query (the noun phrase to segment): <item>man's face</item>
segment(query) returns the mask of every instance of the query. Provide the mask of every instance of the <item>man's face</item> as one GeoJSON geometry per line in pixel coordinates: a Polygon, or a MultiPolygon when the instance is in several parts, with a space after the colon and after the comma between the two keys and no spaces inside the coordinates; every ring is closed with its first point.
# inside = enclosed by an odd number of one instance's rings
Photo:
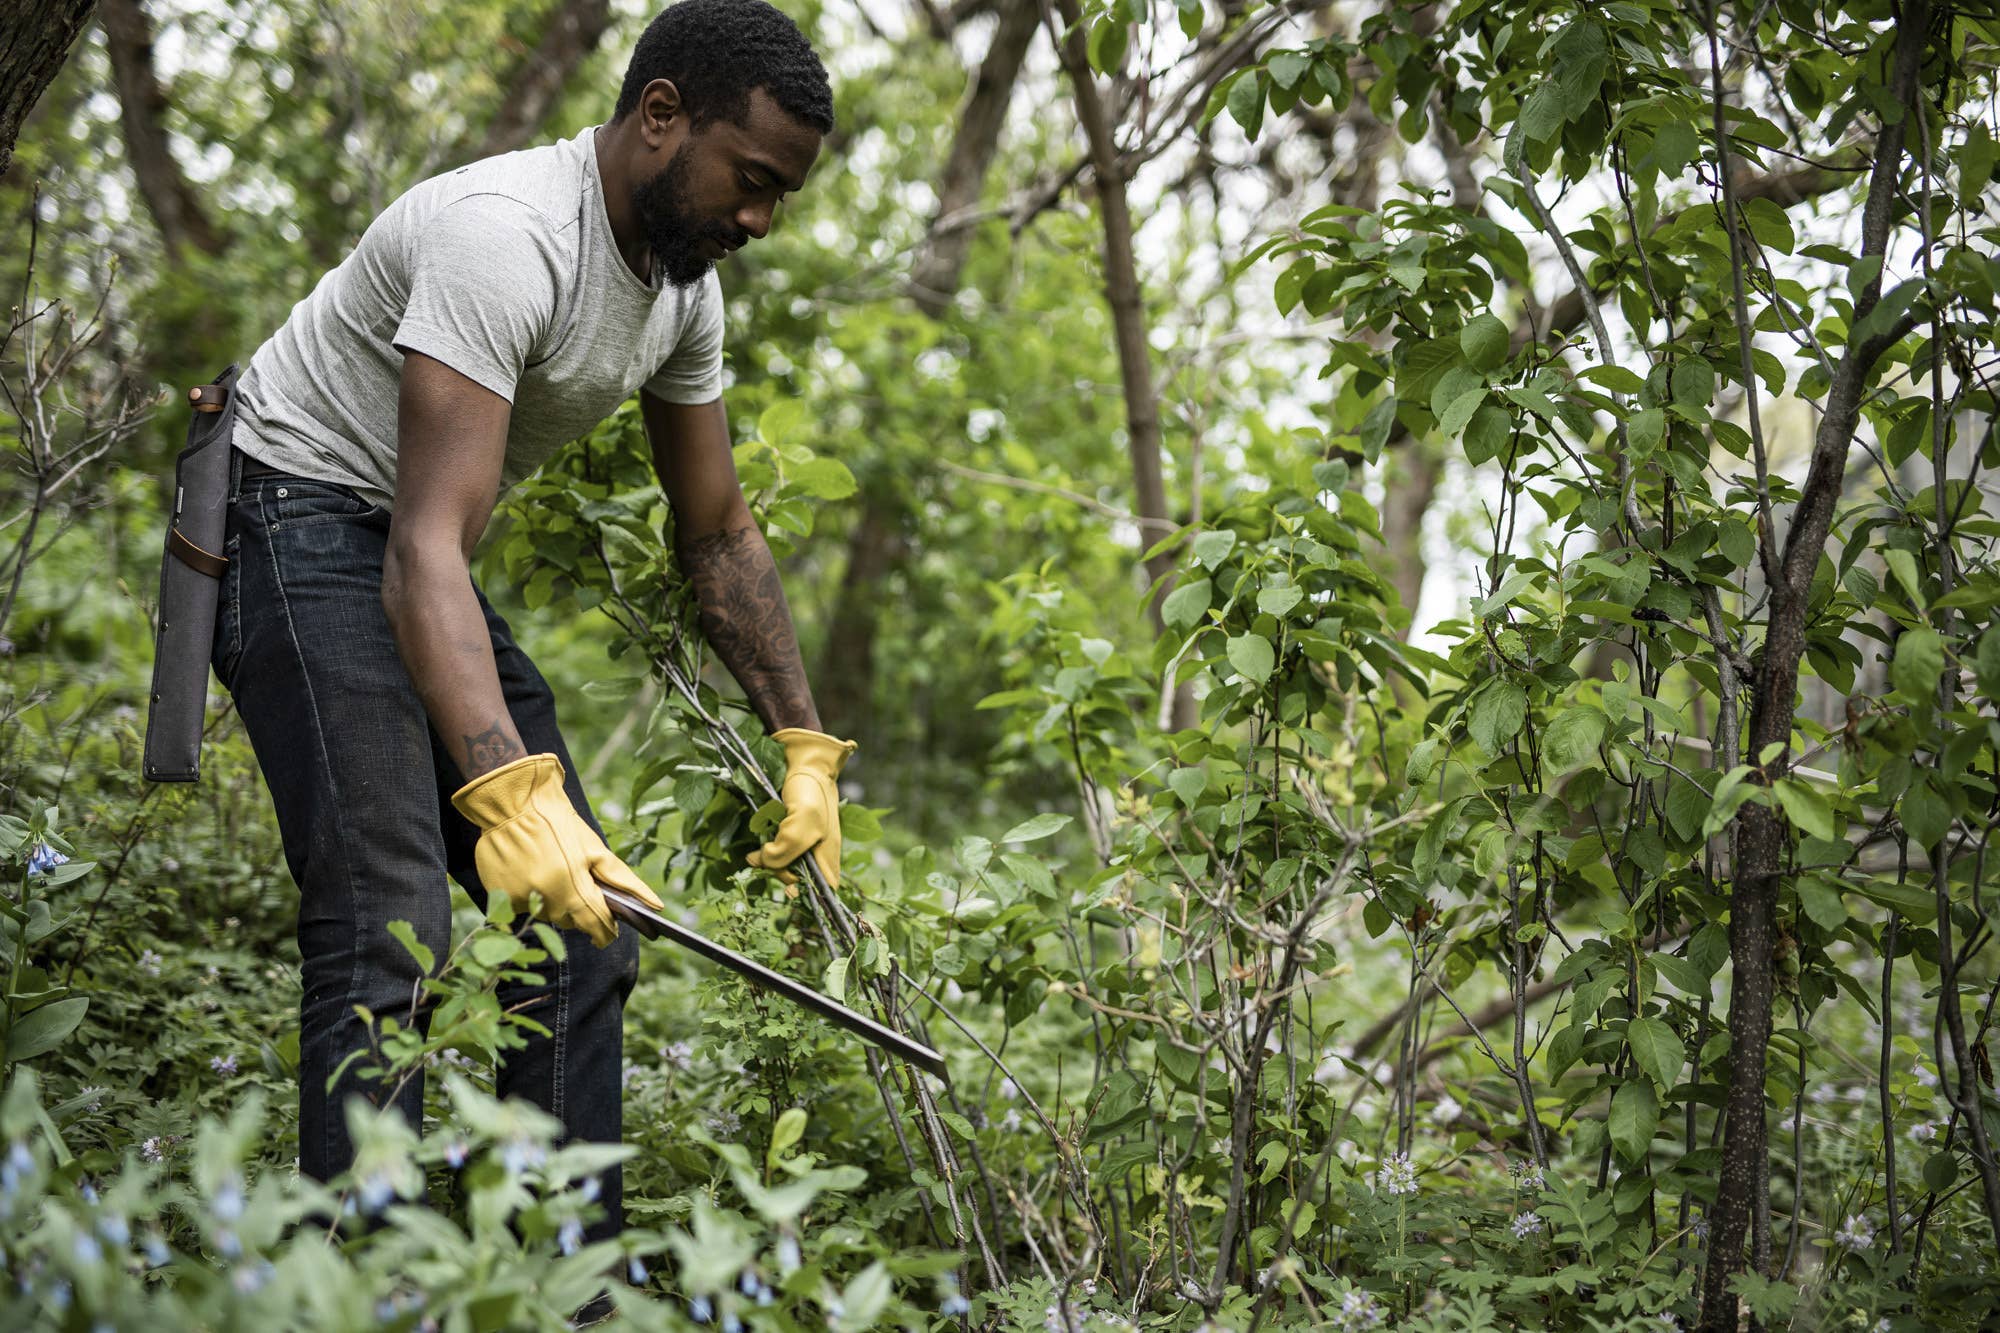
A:
{"type": "Polygon", "coordinates": [[[686,136],[664,166],[632,187],[632,201],[664,283],[686,287],[702,280],[716,262],[751,239],[767,235],[778,200],[799,187],[820,151],[821,136],[783,111],[762,88],[753,89],[744,126],[719,118],[686,136]]]}

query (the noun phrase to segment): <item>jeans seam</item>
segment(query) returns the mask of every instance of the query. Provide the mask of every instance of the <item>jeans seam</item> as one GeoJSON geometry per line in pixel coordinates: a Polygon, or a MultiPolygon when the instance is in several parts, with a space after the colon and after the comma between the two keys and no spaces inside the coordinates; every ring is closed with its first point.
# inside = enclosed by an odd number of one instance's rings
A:
{"type": "Polygon", "coordinates": [[[558,1008],[554,1042],[554,1054],[553,1106],[550,1111],[560,1121],[565,1121],[566,1097],[566,1069],[569,1041],[569,984],[571,961],[566,957],[557,967],[558,1008]]]}
{"type": "MultiPolygon", "coordinates": [[[[300,642],[285,586],[277,542],[270,543],[273,578],[291,646],[300,666],[317,753],[332,797],[333,816],[341,843],[345,847],[344,820],[332,762],[327,749],[324,728],[309,665],[300,642]]],[[[340,858],[341,873],[346,882],[354,934],[349,946],[352,960],[346,995],[351,998],[355,992],[362,958],[361,915],[354,892],[350,865],[344,851],[340,858]]],[[[336,1103],[322,1118],[322,1159],[330,1161],[334,1158],[334,1120],[344,1112],[336,1103]]],[[[260,523],[265,517],[264,494],[259,490],[258,509],[260,523]]]]}

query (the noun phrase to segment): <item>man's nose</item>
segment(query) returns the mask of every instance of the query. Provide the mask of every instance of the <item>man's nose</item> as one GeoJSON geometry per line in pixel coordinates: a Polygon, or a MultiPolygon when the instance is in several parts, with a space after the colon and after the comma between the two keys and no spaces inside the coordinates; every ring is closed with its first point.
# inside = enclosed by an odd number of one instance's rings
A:
{"type": "Polygon", "coordinates": [[[752,238],[761,239],[767,235],[771,225],[775,206],[768,202],[749,206],[739,211],[735,218],[738,226],[752,238]]]}

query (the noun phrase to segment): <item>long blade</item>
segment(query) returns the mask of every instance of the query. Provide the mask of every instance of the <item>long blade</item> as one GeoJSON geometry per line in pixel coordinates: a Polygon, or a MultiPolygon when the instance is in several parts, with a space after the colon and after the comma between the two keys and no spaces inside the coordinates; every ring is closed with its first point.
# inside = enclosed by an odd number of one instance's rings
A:
{"type": "Polygon", "coordinates": [[[612,912],[648,938],[664,938],[740,974],[756,985],[823,1016],[836,1025],[944,1080],[947,1076],[944,1060],[937,1051],[880,1023],[799,982],[677,924],[621,890],[598,881],[605,900],[612,912]]]}

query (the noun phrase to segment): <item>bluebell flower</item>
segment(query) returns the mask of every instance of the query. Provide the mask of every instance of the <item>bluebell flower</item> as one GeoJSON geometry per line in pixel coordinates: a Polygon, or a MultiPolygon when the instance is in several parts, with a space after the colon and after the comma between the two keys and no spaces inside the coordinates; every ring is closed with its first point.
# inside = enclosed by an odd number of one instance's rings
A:
{"type": "Polygon", "coordinates": [[[130,1243],[130,1230],[126,1220],[120,1214],[110,1213],[100,1218],[97,1225],[98,1231],[105,1241],[112,1245],[122,1247],[130,1243]]]}
{"type": "Polygon", "coordinates": [[[947,1317],[957,1317],[969,1313],[969,1303],[961,1293],[953,1292],[945,1297],[941,1303],[939,1309],[940,1314],[947,1317]]]}
{"type": "Polygon", "coordinates": [[[575,1217],[562,1222],[558,1235],[558,1244],[565,1256],[573,1255],[581,1247],[583,1239],[583,1229],[581,1224],[575,1217]]]}
{"type": "Polygon", "coordinates": [[[787,1233],[779,1239],[776,1249],[776,1259],[780,1273],[788,1276],[801,1266],[801,1255],[798,1240],[787,1233]]]}
{"type": "Polygon", "coordinates": [[[93,1266],[101,1261],[103,1257],[102,1247],[94,1236],[86,1232],[79,1232],[75,1237],[73,1243],[73,1255],[76,1263],[83,1267],[93,1266]]]}
{"type": "Polygon", "coordinates": [[[688,1310],[690,1319],[699,1324],[709,1323],[713,1317],[713,1308],[709,1298],[702,1296],[696,1296],[689,1301],[688,1310]]]}
{"type": "Polygon", "coordinates": [[[754,1296],[757,1289],[761,1284],[753,1270],[746,1268],[739,1274],[738,1287],[742,1294],[746,1296],[754,1296]]]}
{"type": "Polygon", "coordinates": [[[87,1180],[83,1180],[79,1187],[79,1194],[85,1202],[94,1205],[99,1201],[99,1193],[93,1184],[87,1180]]]}
{"type": "Polygon", "coordinates": [[[461,1140],[453,1140],[447,1144],[444,1150],[444,1158],[447,1165],[455,1170],[463,1166],[468,1156],[468,1145],[461,1140]]]}
{"type": "Polygon", "coordinates": [[[244,1211],[244,1198],[239,1180],[232,1176],[220,1185],[212,1202],[212,1212],[217,1219],[226,1223],[238,1220],[244,1211]]]}
{"type": "Polygon", "coordinates": [[[157,1268],[165,1265],[171,1261],[172,1253],[158,1233],[149,1233],[144,1243],[144,1252],[148,1268],[157,1268]]]}
{"type": "Polygon", "coordinates": [[[371,1173],[359,1183],[359,1197],[361,1210],[366,1214],[372,1216],[381,1212],[395,1195],[393,1183],[386,1172],[379,1170],[371,1173]]]}
{"type": "Polygon", "coordinates": [[[71,1300],[72,1288],[67,1280],[58,1278],[49,1289],[48,1302],[55,1311],[60,1312],[67,1310],[71,1300]]]}
{"type": "Polygon", "coordinates": [[[235,1075],[238,1067],[234,1054],[212,1057],[210,1063],[212,1071],[220,1075],[227,1076],[235,1075]]]}
{"type": "Polygon", "coordinates": [[[34,1168],[34,1157],[25,1144],[17,1140],[10,1145],[5,1162],[5,1167],[10,1168],[18,1174],[26,1174],[34,1168]]]}
{"type": "Polygon", "coordinates": [[[226,1258],[234,1259],[241,1255],[242,1249],[240,1241],[232,1230],[225,1228],[218,1231],[215,1238],[217,1249],[226,1258]]]}
{"type": "Polygon", "coordinates": [[[392,1321],[399,1312],[395,1301],[386,1296],[378,1300],[375,1309],[375,1317],[378,1323],[386,1323],[392,1321]]]}
{"type": "Polygon", "coordinates": [[[56,867],[68,862],[70,858],[45,842],[38,842],[30,855],[27,865],[27,874],[31,877],[43,875],[56,867]]]}
{"type": "Polygon", "coordinates": [[[601,1196],[601,1183],[598,1177],[592,1176],[586,1178],[580,1188],[580,1195],[585,1202],[594,1202],[601,1196]]]}
{"type": "Polygon", "coordinates": [[[511,1175],[519,1175],[522,1171],[542,1165],[546,1159],[546,1151],[541,1146],[523,1138],[516,1138],[508,1141],[501,1149],[501,1160],[504,1168],[511,1175]]]}
{"type": "Polygon", "coordinates": [[[268,1261],[261,1261],[255,1264],[245,1264],[236,1269],[232,1275],[232,1284],[237,1292],[247,1295],[255,1292],[263,1287],[276,1270],[268,1261]]]}
{"type": "Polygon", "coordinates": [[[725,1312],[721,1325],[722,1333],[742,1333],[743,1326],[739,1317],[734,1312],[725,1312]]]}
{"type": "Polygon", "coordinates": [[[632,1256],[628,1264],[628,1279],[631,1285],[643,1285],[648,1279],[648,1271],[643,1263],[637,1256],[632,1256]]]}

